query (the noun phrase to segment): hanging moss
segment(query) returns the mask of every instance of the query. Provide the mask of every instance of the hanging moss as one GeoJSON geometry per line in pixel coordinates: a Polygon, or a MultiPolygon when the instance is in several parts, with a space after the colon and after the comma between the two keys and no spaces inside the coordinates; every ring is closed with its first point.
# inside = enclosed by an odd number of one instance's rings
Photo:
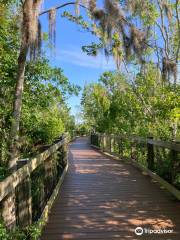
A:
{"type": "MultiPolygon", "coordinates": [[[[118,32],[120,41],[122,41],[124,50],[124,57],[128,60],[130,56],[134,53],[138,57],[141,62],[144,62],[144,59],[142,58],[143,52],[147,47],[146,43],[147,33],[146,31],[141,31],[125,19],[125,15],[118,1],[114,0],[104,0],[104,9],[98,9],[96,5],[96,1],[89,1],[89,6],[90,12],[92,16],[100,27],[102,36],[101,37],[104,43],[105,55],[111,54],[112,52],[107,49],[112,49],[113,51],[113,56],[116,62],[117,66],[120,66],[120,59],[122,59],[122,48],[120,52],[117,45],[113,45],[112,35],[113,37],[114,32],[118,32]]],[[[136,1],[130,1],[130,0],[125,3],[131,5],[131,9],[135,9],[137,5],[136,1]]]]}
{"type": "Polygon", "coordinates": [[[79,15],[80,11],[79,7],[80,1],[81,0],[76,0],[75,5],[75,11],[76,15],[79,15]]]}
{"type": "Polygon", "coordinates": [[[96,9],[96,0],[89,0],[89,9],[92,14],[96,9]]]}
{"type": "Polygon", "coordinates": [[[37,35],[35,41],[31,43],[30,48],[30,59],[33,60],[34,60],[41,55],[42,39],[42,35],[41,24],[39,20],[38,22],[38,26],[37,35]]]}
{"type": "Polygon", "coordinates": [[[56,10],[57,9],[53,8],[49,11],[49,38],[52,45],[53,46],[55,47],[56,31],[56,10]]]}
{"type": "Polygon", "coordinates": [[[28,0],[27,2],[26,0],[23,6],[23,24],[22,28],[23,42],[28,45],[30,46],[30,57],[34,59],[39,51],[41,44],[41,27],[40,23],[38,19],[40,8],[42,1],[43,0],[28,0]]]}
{"type": "Polygon", "coordinates": [[[172,19],[172,15],[171,8],[169,6],[168,0],[163,0],[161,3],[163,9],[169,21],[169,23],[172,19]]]}
{"type": "Polygon", "coordinates": [[[165,81],[170,80],[171,75],[172,77],[173,75],[174,79],[175,83],[177,80],[177,65],[173,60],[169,59],[166,57],[164,57],[162,62],[162,66],[163,78],[165,81]]]}

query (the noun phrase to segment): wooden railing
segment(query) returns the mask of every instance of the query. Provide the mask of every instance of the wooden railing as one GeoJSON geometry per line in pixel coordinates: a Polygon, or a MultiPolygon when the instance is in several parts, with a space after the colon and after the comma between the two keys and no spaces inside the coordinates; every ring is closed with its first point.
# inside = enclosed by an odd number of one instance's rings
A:
{"type": "Polygon", "coordinates": [[[145,138],[134,136],[123,136],[100,134],[91,134],[91,144],[99,148],[105,152],[118,156],[125,159],[130,159],[136,162],[155,173],[180,190],[180,142],[170,142],[155,140],[152,138],[145,138]]]}
{"type": "Polygon", "coordinates": [[[14,172],[4,180],[0,182],[0,209],[1,217],[7,227],[11,229],[16,226],[25,227],[36,221],[41,218],[42,215],[46,213],[48,202],[56,188],[56,187],[62,176],[67,169],[67,138],[62,136],[56,142],[41,153],[31,159],[18,160],[18,170],[14,172]]]}

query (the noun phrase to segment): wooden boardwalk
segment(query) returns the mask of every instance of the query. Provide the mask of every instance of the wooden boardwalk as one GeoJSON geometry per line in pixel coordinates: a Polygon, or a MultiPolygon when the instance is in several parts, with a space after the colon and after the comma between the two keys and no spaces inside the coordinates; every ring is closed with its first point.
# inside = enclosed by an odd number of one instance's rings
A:
{"type": "Polygon", "coordinates": [[[49,221],[44,230],[42,236],[41,240],[58,240],[65,239],[88,240],[92,239],[111,240],[117,239],[122,240],[126,239],[133,240],[139,239],[164,240],[180,240],[180,203],[174,200],[171,195],[164,190],[160,188],[158,184],[153,182],[150,177],[144,175],[137,169],[130,164],[126,164],[120,161],[113,160],[98,152],[91,148],[85,138],[80,138],[70,146],[69,157],[70,164],[69,169],[60,192],[52,208],[49,221]],[[160,229],[173,230],[173,233],[159,234],[147,234],[145,233],[141,236],[137,236],[134,231],[136,227],[140,227],[148,229],[160,229]]]}

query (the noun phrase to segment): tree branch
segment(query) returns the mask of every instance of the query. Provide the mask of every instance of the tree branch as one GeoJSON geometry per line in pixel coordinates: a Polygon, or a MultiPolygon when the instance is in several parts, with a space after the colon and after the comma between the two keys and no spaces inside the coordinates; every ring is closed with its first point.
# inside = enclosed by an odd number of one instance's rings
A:
{"type": "Polygon", "coordinates": [[[159,7],[161,19],[161,26],[156,20],[156,24],[159,28],[161,32],[162,36],[164,40],[165,46],[165,51],[167,58],[168,56],[168,51],[169,53],[168,48],[168,41],[167,34],[164,23],[163,11],[160,1],[158,0],[157,2],[159,7]]]}
{"type": "MultiPolygon", "coordinates": [[[[78,3],[76,2],[69,2],[67,3],[63,3],[65,4],[58,5],[47,10],[40,12],[39,15],[40,16],[49,12],[50,11],[52,10],[50,9],[56,9],[57,10],[70,5],[75,5],[78,3]]],[[[78,4],[79,6],[87,10],[89,10],[87,7],[81,4],[78,4]]]]}

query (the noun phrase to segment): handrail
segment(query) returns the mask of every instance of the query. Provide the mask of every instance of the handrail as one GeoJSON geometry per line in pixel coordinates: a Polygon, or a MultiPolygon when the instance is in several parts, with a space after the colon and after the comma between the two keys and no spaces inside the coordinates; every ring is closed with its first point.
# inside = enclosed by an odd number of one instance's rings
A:
{"type": "MultiPolygon", "coordinates": [[[[180,152],[180,143],[178,142],[171,141],[173,142],[168,141],[156,140],[149,138],[145,138],[137,136],[120,135],[116,135],[112,134],[110,135],[118,138],[129,139],[130,139],[138,143],[150,144],[158,147],[166,148],[180,152]]],[[[106,134],[102,134],[98,133],[99,136],[109,136],[106,134]]]]}
{"type": "Polygon", "coordinates": [[[137,136],[119,135],[110,134],[92,133],[91,136],[91,145],[99,149],[105,153],[115,157],[119,159],[126,160],[130,161],[133,165],[145,172],[162,185],[169,191],[178,199],[180,200],[180,184],[179,180],[180,172],[180,143],[172,141],[172,142],[167,141],[155,140],[152,138],[145,138],[137,136]],[[163,149],[169,149],[166,151],[163,149]]]}
{"type": "Polygon", "coordinates": [[[122,159],[129,159],[147,169],[158,175],[178,189],[180,189],[180,182],[178,181],[180,174],[179,170],[180,168],[180,160],[179,156],[180,150],[180,143],[172,141],[172,142],[167,141],[155,140],[151,138],[145,138],[137,136],[119,135],[110,134],[92,133],[91,136],[91,145],[98,148],[104,152],[109,153],[118,157],[122,159]],[[164,150],[167,149],[167,151],[164,150]]]}
{"type": "Polygon", "coordinates": [[[17,185],[21,182],[28,176],[30,176],[31,173],[51,155],[59,149],[65,142],[66,138],[64,138],[57,143],[53,145],[42,153],[38,154],[37,157],[33,157],[33,158],[29,160],[29,162],[6,178],[1,182],[0,183],[0,201],[1,201],[10,193],[14,190],[17,185]]]}
{"type": "Polygon", "coordinates": [[[62,174],[67,171],[68,162],[67,155],[67,150],[68,138],[64,135],[58,139],[47,149],[45,151],[30,159],[20,159],[16,164],[20,167],[17,170],[0,182],[0,203],[1,209],[0,213],[5,224],[9,228],[13,228],[17,226],[24,227],[28,226],[33,222],[38,220],[44,209],[49,199],[57,185],[60,179],[62,174]],[[36,190],[40,191],[40,195],[36,196],[36,190]]]}

